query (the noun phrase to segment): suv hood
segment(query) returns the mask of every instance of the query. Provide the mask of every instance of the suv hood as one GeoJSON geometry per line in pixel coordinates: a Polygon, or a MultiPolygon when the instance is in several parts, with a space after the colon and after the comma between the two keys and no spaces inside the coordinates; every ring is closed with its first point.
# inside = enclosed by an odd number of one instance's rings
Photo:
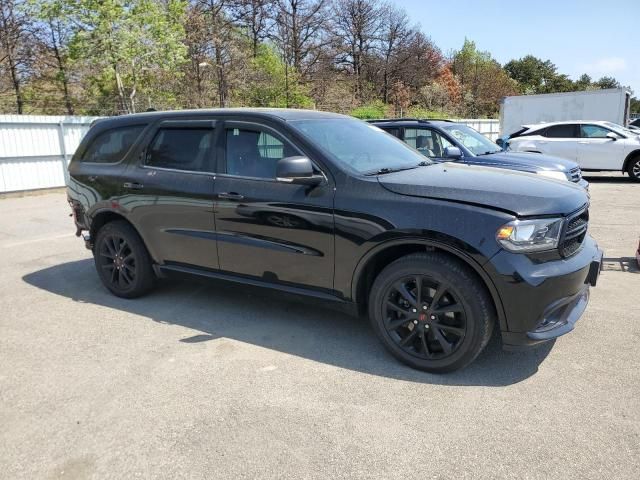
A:
{"type": "Polygon", "coordinates": [[[584,189],[569,182],[539,177],[532,174],[502,169],[447,163],[427,166],[378,176],[379,183],[388,190],[398,194],[478,205],[503,211],[519,216],[566,215],[578,209],[588,202],[588,197],[584,189]]]}
{"type": "Polygon", "coordinates": [[[472,164],[500,167],[532,172],[537,172],[543,170],[568,172],[578,167],[577,163],[570,160],[529,152],[519,152],[503,151],[496,153],[474,157],[465,157],[464,162],[472,164]]]}

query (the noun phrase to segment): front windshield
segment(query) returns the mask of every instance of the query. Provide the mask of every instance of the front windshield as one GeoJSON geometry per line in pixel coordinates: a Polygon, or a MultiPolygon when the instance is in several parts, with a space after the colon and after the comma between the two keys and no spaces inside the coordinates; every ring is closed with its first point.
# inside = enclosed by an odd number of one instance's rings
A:
{"type": "Polygon", "coordinates": [[[500,147],[489,139],[472,128],[465,125],[453,123],[455,124],[443,125],[440,127],[447,132],[459,142],[463,144],[466,148],[476,155],[481,155],[491,153],[495,153],[501,151],[500,147]]]}
{"type": "Polygon", "coordinates": [[[627,128],[621,125],[613,123],[614,122],[603,122],[603,125],[613,130],[617,133],[624,135],[638,135],[638,132],[627,128]]]}
{"type": "Polygon", "coordinates": [[[296,129],[311,140],[334,159],[360,173],[366,174],[388,169],[393,170],[414,167],[421,163],[431,163],[418,152],[391,135],[376,127],[356,119],[342,118],[331,119],[300,120],[288,122],[296,129]]]}

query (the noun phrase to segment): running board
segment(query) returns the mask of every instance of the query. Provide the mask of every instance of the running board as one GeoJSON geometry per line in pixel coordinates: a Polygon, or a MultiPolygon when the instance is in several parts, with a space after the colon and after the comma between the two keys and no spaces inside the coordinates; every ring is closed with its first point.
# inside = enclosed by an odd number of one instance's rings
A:
{"type": "Polygon", "coordinates": [[[286,284],[269,282],[253,277],[245,277],[219,271],[210,271],[183,265],[169,264],[157,265],[153,268],[164,276],[174,274],[182,275],[197,276],[218,280],[222,280],[239,284],[271,289],[302,296],[311,297],[327,301],[335,302],[341,304],[351,304],[351,302],[331,293],[315,289],[295,286],[286,284]]]}

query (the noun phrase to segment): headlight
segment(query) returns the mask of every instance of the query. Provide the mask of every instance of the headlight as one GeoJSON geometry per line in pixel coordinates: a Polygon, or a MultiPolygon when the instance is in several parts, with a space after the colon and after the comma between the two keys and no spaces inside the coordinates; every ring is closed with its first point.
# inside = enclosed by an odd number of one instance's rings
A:
{"type": "Polygon", "coordinates": [[[545,177],[557,179],[562,180],[569,180],[570,182],[570,179],[566,173],[558,171],[539,171],[538,174],[545,177]]]}
{"type": "Polygon", "coordinates": [[[522,220],[515,220],[504,225],[497,231],[496,238],[499,243],[506,249],[513,252],[533,252],[553,249],[557,247],[562,228],[563,220],[556,218],[544,218],[546,219],[522,220]]]}

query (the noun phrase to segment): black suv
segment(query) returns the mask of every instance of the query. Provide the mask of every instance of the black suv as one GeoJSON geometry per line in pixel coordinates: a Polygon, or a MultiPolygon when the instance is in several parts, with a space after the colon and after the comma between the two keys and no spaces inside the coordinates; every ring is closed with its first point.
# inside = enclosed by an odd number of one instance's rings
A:
{"type": "Polygon", "coordinates": [[[370,120],[369,122],[402,140],[435,162],[451,161],[466,164],[508,169],[537,174],[545,177],[574,182],[588,190],[589,183],[582,178],[581,169],[577,163],[569,160],[543,155],[538,153],[505,151],[497,144],[467,125],[447,120],[429,120],[404,118],[396,119],[370,120]]]}
{"type": "Polygon", "coordinates": [[[435,372],[452,371],[471,362],[487,344],[495,322],[507,347],[532,345],[569,332],[585,309],[590,285],[595,285],[603,255],[588,233],[588,198],[585,190],[572,184],[506,170],[431,162],[401,141],[364,122],[336,114],[297,110],[224,109],[137,114],[101,120],[90,129],[70,163],[68,193],[77,230],[93,253],[99,278],[114,295],[134,298],[149,291],[158,277],[189,274],[272,288],[315,297],[369,317],[375,331],[392,354],[413,367],[435,372]]]}

